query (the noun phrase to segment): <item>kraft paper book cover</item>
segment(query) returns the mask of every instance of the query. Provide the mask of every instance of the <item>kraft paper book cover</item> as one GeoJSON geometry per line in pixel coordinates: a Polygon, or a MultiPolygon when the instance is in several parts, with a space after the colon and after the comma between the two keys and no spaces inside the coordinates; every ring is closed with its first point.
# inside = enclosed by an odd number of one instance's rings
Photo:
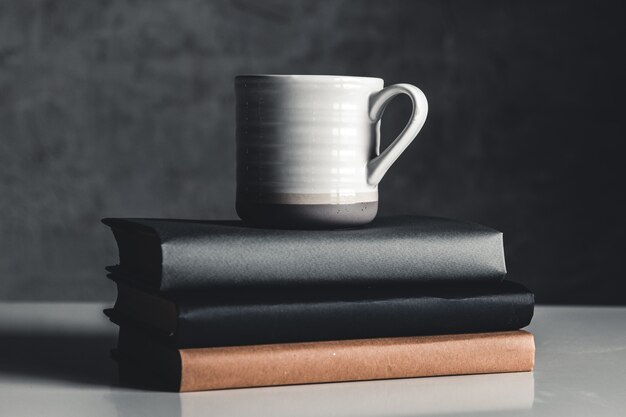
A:
{"type": "Polygon", "coordinates": [[[529,371],[533,369],[535,348],[532,334],[522,331],[453,335],[427,336],[263,345],[185,349],[175,350],[156,343],[145,335],[122,328],[120,332],[119,345],[114,355],[119,363],[120,375],[127,381],[149,380],[159,388],[181,392],[248,387],[417,377],[529,371]]]}

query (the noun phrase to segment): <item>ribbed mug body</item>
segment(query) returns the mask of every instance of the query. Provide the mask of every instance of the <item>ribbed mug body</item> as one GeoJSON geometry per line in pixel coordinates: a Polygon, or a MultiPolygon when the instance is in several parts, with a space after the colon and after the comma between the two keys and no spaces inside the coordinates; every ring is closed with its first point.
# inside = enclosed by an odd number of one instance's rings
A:
{"type": "Polygon", "coordinates": [[[372,121],[369,115],[370,96],[383,88],[383,80],[379,78],[327,76],[241,76],[236,78],[237,210],[241,218],[262,225],[297,227],[347,227],[367,223],[375,217],[378,204],[378,187],[367,183],[367,163],[378,154],[378,122],[372,121]]]}

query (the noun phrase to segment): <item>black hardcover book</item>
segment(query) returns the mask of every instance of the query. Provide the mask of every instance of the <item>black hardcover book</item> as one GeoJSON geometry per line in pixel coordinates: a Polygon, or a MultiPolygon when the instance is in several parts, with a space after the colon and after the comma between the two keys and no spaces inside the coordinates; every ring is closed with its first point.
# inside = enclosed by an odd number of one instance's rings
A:
{"type": "Polygon", "coordinates": [[[117,273],[119,277],[150,288],[165,291],[206,289],[220,287],[307,286],[334,285],[427,284],[461,282],[500,282],[506,273],[502,233],[477,224],[432,217],[403,216],[377,219],[363,228],[335,230],[287,230],[246,227],[240,221],[197,221],[150,219],[104,219],[103,223],[111,227],[118,244],[120,261],[117,273]]]}
{"type": "Polygon", "coordinates": [[[508,281],[493,285],[455,285],[451,286],[335,288],[331,291],[318,289],[233,290],[227,291],[177,293],[160,293],[140,289],[118,282],[118,299],[114,308],[104,311],[118,325],[141,328],[175,348],[203,347],[388,337],[503,331],[519,329],[528,325],[533,315],[534,295],[522,285],[508,281]]]}

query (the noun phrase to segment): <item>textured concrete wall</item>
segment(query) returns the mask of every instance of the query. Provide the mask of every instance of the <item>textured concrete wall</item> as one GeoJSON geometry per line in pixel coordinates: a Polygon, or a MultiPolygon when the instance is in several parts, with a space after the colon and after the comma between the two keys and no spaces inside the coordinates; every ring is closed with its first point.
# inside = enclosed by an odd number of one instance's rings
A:
{"type": "MultiPolygon", "coordinates": [[[[234,100],[232,80],[237,73],[293,73],[367,75],[384,77],[388,83],[409,82],[422,87],[430,101],[430,115],[422,134],[381,183],[381,214],[412,213],[460,217],[491,225],[505,232],[510,276],[534,288],[541,302],[625,302],[621,294],[626,288],[617,260],[621,254],[617,225],[623,209],[623,165],[618,148],[624,136],[623,6],[619,2],[513,1],[165,1],[56,1],[12,0],[0,2],[0,299],[110,299],[115,294],[101,267],[117,260],[114,241],[99,219],[105,216],[160,216],[194,218],[225,218],[234,217],[234,100]]],[[[400,98],[390,106],[382,123],[388,138],[399,131],[408,115],[408,101],[400,98]]]]}

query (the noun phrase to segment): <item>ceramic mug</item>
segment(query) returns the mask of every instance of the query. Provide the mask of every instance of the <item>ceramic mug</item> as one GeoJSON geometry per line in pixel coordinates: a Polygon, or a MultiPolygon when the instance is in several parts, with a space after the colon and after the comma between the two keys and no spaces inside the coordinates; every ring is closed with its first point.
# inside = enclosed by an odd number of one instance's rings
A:
{"type": "Polygon", "coordinates": [[[390,167],[416,136],[425,122],[428,108],[427,100],[421,90],[411,84],[397,84],[385,87],[383,79],[364,77],[313,75],[242,75],[235,78],[236,104],[237,193],[236,207],[238,215],[245,221],[262,226],[305,228],[341,228],[366,224],[375,218],[378,208],[378,183],[390,167]],[[387,104],[398,94],[407,94],[413,102],[412,115],[404,130],[384,151],[380,153],[380,120],[387,104]]]}

